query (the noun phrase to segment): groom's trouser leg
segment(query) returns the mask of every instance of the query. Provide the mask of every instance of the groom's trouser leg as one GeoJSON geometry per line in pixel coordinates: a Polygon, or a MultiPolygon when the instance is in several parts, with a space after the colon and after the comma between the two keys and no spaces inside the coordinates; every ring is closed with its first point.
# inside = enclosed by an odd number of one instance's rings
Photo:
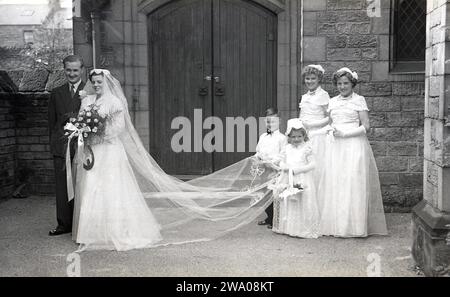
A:
{"type": "Polygon", "coordinates": [[[54,169],[55,173],[56,195],[56,207],[57,219],[58,225],[62,227],[67,230],[69,230],[72,228],[73,206],[73,200],[69,202],[68,200],[67,187],[66,173],[65,166],[65,158],[54,156],[54,169]]]}
{"type": "Polygon", "coordinates": [[[271,203],[265,210],[265,211],[267,215],[266,221],[271,224],[272,224],[273,220],[273,203],[271,203]]]}

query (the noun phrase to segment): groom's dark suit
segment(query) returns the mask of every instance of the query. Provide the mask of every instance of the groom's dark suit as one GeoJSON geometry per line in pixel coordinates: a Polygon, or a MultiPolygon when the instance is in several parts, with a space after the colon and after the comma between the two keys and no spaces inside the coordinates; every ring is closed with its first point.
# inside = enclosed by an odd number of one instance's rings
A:
{"type": "MultiPolygon", "coordinates": [[[[48,109],[49,132],[50,140],[50,151],[53,155],[54,163],[55,180],[56,188],[56,207],[58,227],[68,231],[72,229],[73,204],[73,200],[69,203],[68,201],[65,162],[65,158],[67,143],[67,137],[64,136],[64,126],[68,121],[71,115],[79,112],[81,101],[78,94],[85,84],[81,82],[72,99],[69,83],[63,85],[52,90],[50,97],[48,109]]],[[[72,157],[75,149],[71,149],[72,157]]]]}

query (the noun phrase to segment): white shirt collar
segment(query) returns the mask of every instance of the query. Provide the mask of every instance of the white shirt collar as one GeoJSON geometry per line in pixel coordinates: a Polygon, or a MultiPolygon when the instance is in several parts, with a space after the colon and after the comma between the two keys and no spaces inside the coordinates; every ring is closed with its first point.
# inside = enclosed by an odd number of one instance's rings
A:
{"type": "Polygon", "coordinates": [[[279,129],[275,130],[271,132],[273,133],[269,134],[266,132],[267,137],[268,136],[272,136],[270,135],[281,133],[279,131],[279,129]]]}
{"type": "MultiPolygon", "coordinates": [[[[74,92],[76,93],[80,84],[81,84],[81,78],[77,83],[73,84],[74,88],[74,92]]],[[[69,82],[69,91],[72,90],[70,89],[72,84],[69,82]]]]}

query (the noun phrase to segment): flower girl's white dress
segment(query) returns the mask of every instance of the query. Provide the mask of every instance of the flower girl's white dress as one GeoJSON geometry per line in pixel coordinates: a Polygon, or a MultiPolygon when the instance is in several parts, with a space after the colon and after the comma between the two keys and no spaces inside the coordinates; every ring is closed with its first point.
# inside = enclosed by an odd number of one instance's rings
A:
{"type": "Polygon", "coordinates": [[[95,162],[92,170],[85,170],[81,164],[77,164],[77,176],[73,232],[73,238],[76,242],[81,244],[80,249],[111,249],[119,251],[147,247],[161,240],[160,228],[144,199],[136,180],[125,150],[119,136],[125,127],[124,111],[119,99],[113,96],[103,96],[98,99],[93,95],[83,99],[80,110],[95,102],[99,107],[99,115],[114,115],[107,121],[104,142],[92,146],[95,162]]]}
{"type": "Polygon", "coordinates": [[[283,172],[280,176],[274,188],[274,213],[273,226],[272,230],[275,232],[303,238],[317,238],[318,234],[319,214],[316,197],[316,193],[313,170],[302,173],[296,174],[295,171],[308,165],[314,164],[313,151],[308,141],[296,147],[291,144],[287,144],[283,153],[283,161],[294,173],[291,177],[294,180],[290,181],[289,172],[283,172]],[[289,186],[290,182],[294,185],[299,184],[303,187],[303,191],[296,193],[295,189],[289,186]],[[295,193],[292,195],[288,194],[295,193]]]}
{"type": "MultiPolygon", "coordinates": [[[[327,151],[325,161],[327,167],[324,173],[324,177],[318,189],[318,194],[323,200],[323,206],[321,210],[321,234],[342,237],[363,237],[373,234],[387,234],[384,212],[377,168],[372,150],[367,137],[363,135],[345,138],[328,136],[329,143],[325,146],[327,151]]],[[[343,131],[348,131],[360,127],[359,111],[368,111],[364,97],[354,93],[346,98],[339,95],[330,100],[329,109],[333,127],[343,131]]]]}
{"type": "MultiPolygon", "coordinates": [[[[314,92],[309,91],[303,95],[300,104],[299,102],[300,112],[299,120],[306,122],[315,122],[323,120],[327,117],[327,110],[330,98],[327,92],[319,86],[314,92]]],[[[324,162],[325,158],[326,134],[323,129],[323,127],[312,127],[308,129],[308,133],[315,158],[316,164],[314,171],[314,177],[316,188],[318,187],[324,170],[326,166],[324,162]]],[[[322,206],[322,201],[318,200],[319,210],[322,206]]]]}

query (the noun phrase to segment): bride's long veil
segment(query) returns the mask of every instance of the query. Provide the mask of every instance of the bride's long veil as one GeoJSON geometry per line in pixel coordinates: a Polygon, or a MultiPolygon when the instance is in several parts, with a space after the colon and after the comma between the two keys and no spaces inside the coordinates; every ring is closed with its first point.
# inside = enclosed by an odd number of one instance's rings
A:
{"type": "MultiPolygon", "coordinates": [[[[151,211],[160,225],[163,240],[154,246],[209,240],[219,237],[252,221],[271,203],[272,199],[271,191],[266,187],[278,173],[260,164],[252,157],[244,159],[215,173],[185,182],[165,173],[151,156],[142,143],[132,123],[128,109],[128,103],[118,80],[113,77],[108,70],[95,70],[104,73],[107,91],[113,96],[119,98],[124,108],[125,128],[120,138],[125,148],[127,155],[140,189],[151,211]]],[[[89,81],[84,90],[89,90],[91,86],[89,81]]]]}

